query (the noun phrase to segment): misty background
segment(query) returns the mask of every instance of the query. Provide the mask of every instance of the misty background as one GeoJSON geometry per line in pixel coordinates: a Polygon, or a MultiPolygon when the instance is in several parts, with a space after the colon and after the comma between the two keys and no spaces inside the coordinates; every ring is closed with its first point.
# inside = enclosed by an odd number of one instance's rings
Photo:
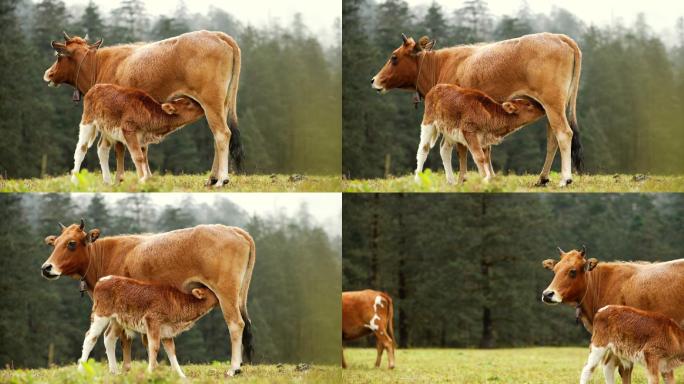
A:
{"type": "MultiPolygon", "coordinates": [[[[341,221],[338,194],[322,194],[308,207],[306,197],[295,194],[272,194],[231,198],[210,194],[5,194],[0,196],[0,240],[4,245],[0,251],[0,305],[3,309],[0,319],[0,366],[33,368],[75,363],[80,355],[84,335],[88,328],[92,302],[88,296],[80,297],[77,280],[65,277],[49,282],[40,276],[40,267],[53,250],[42,241],[47,235],[58,235],[58,221],[68,225],[85,218],[86,229],[99,228],[104,237],[118,234],[160,232],[189,227],[202,223],[239,226],[248,231],[256,242],[256,262],[249,294],[248,306],[253,323],[255,362],[265,362],[336,364],[339,360],[340,337],[341,221]],[[330,209],[319,209],[326,201],[330,209]]],[[[181,363],[202,363],[229,360],[229,334],[220,310],[216,308],[176,340],[178,357],[181,363]]],[[[147,352],[137,336],[133,343],[133,357],[139,360],[146,360],[147,352]]],[[[94,351],[94,359],[104,359],[104,348],[100,340],[94,351]]]]}
{"type": "MultiPolygon", "coordinates": [[[[424,35],[436,40],[436,49],[462,44],[498,41],[538,32],[566,33],[578,42],[583,55],[577,106],[578,122],[584,149],[586,171],[590,173],[633,173],[676,174],[684,172],[681,155],[684,144],[684,10],[670,2],[631,2],[608,16],[605,9],[618,9],[614,2],[597,2],[594,8],[586,2],[511,2],[476,0],[457,1],[347,0],[343,2],[343,174],[353,178],[370,178],[407,174],[414,170],[423,104],[414,110],[410,92],[395,90],[380,96],[370,87],[370,80],[387,61],[392,51],[401,45],[401,32],[416,39],[424,35]],[[603,15],[583,18],[590,12],[603,15]],[[666,12],[669,17],[657,17],[666,12]]],[[[498,173],[535,174],[541,170],[546,151],[546,118],[513,134],[493,149],[494,168],[498,173]]],[[[442,170],[441,158],[434,152],[425,163],[434,170],[442,170]]],[[[553,169],[558,170],[561,157],[557,154],[553,169]]]]}
{"type": "MultiPolygon", "coordinates": [[[[0,34],[13,38],[0,40],[0,59],[4,64],[0,70],[3,81],[0,85],[0,134],[4,138],[0,144],[0,177],[23,178],[67,174],[72,167],[82,105],[71,102],[72,87],[64,85],[57,89],[48,88],[42,78],[45,71],[55,60],[54,51],[50,45],[51,40],[63,41],[62,31],[79,36],[89,35],[92,41],[103,37],[104,47],[139,41],[156,41],[201,29],[225,32],[235,38],[241,49],[242,63],[237,103],[239,124],[246,153],[245,173],[284,173],[339,174],[341,167],[341,25],[339,14],[333,10],[320,14],[314,23],[311,13],[300,4],[294,4],[280,16],[281,5],[270,7],[261,1],[239,7],[240,17],[232,14],[229,6],[180,1],[166,2],[158,8],[159,1],[127,0],[114,1],[66,2],[59,0],[7,0],[0,5],[0,34]]],[[[204,118],[167,137],[162,143],[150,147],[150,167],[159,173],[205,173],[210,169],[213,157],[213,137],[204,118]]],[[[91,147],[83,165],[90,170],[99,169],[96,150],[91,147]]],[[[127,154],[128,171],[134,168],[127,154]]]]}

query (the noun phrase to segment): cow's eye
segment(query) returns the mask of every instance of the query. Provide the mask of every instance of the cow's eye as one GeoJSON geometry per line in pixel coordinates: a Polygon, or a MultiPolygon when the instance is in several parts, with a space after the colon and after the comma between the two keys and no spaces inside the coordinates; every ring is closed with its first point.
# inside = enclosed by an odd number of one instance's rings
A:
{"type": "Polygon", "coordinates": [[[575,278],[577,273],[575,269],[573,269],[569,271],[569,275],[571,278],[575,278]]]}
{"type": "Polygon", "coordinates": [[[396,55],[392,55],[390,59],[391,63],[394,65],[396,65],[398,61],[398,57],[396,55]]]}
{"type": "Polygon", "coordinates": [[[77,245],[76,241],[72,240],[67,243],[67,248],[72,251],[76,249],[76,245],[77,245]]]}

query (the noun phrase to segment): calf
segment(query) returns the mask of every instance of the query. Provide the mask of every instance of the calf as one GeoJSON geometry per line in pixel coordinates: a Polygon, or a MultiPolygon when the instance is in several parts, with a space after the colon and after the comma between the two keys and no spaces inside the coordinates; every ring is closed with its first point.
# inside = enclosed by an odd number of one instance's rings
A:
{"type": "Polygon", "coordinates": [[[115,349],[117,335],[123,330],[127,332],[135,331],[147,335],[148,358],[149,360],[148,371],[152,371],[157,366],[157,356],[161,340],[171,365],[181,377],[185,377],[177,361],[173,338],[192,327],[196,321],[218,304],[218,300],[212,291],[204,287],[191,289],[191,294],[186,294],[170,286],[156,284],[119,276],[107,276],[100,279],[94,288],[91,318],[91,325],[85,336],[82,353],[79,363],[79,370],[83,369],[82,365],[88,358],[99,336],[111,322],[111,326],[105,337],[105,345],[109,363],[110,372],[117,373],[115,349]]]}
{"type": "MultiPolygon", "coordinates": [[[[147,149],[148,144],[158,143],[167,135],[200,118],[204,113],[202,107],[192,99],[185,97],[174,98],[164,103],[159,103],[142,90],[110,84],[97,84],[90,89],[84,98],[84,109],[80,124],[79,139],[74,155],[74,168],[72,172],[72,182],[77,183],[76,177],[87,150],[93,143],[99,130],[102,134],[98,147],[98,155],[105,183],[111,183],[108,161],[109,151],[113,144],[124,143],[128,149],[135,164],[136,170],[141,182],[145,181],[152,175],[148,164],[147,149]]],[[[123,179],[123,149],[117,145],[117,180],[123,179]]]]}
{"type": "MultiPolygon", "coordinates": [[[[367,335],[374,334],[376,338],[377,357],[375,367],[380,367],[383,351],[387,348],[388,358],[388,365],[390,369],[394,368],[394,355],[393,310],[392,300],[386,293],[370,290],[342,292],[342,335],[343,341],[356,339],[367,335]]],[[[346,363],[342,352],[342,367],[346,368],[346,363]]]]}
{"type": "Polygon", "coordinates": [[[592,373],[598,363],[604,361],[604,371],[606,383],[614,384],[615,359],[606,359],[606,353],[610,352],[629,365],[638,362],[646,366],[647,370],[648,384],[659,384],[659,373],[663,374],[666,384],[675,384],[673,369],[684,363],[684,330],[673,320],[659,313],[646,311],[627,306],[609,305],[600,309],[594,319],[594,330],[591,341],[589,358],[582,371],[580,383],[585,384],[589,381],[592,373]]]}
{"type": "MultiPolygon", "coordinates": [[[[449,84],[438,84],[429,91],[425,98],[425,109],[421,129],[421,138],[417,153],[416,181],[420,181],[419,174],[422,170],[429,150],[435,143],[439,135],[444,135],[440,150],[448,183],[453,184],[454,180],[451,164],[451,156],[454,143],[467,147],[474,159],[480,173],[487,183],[494,174],[490,157],[490,146],[498,144],[509,134],[541,118],[545,113],[540,104],[528,98],[516,98],[500,104],[481,91],[461,87],[449,84]]],[[[466,152],[459,147],[460,170],[459,175],[459,182],[465,181],[466,152]]]]}

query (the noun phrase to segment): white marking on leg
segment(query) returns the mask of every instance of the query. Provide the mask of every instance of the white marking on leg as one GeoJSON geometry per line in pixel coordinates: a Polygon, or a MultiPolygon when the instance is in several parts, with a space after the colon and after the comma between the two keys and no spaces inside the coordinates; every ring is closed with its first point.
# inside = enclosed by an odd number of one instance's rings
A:
{"type": "Polygon", "coordinates": [[[606,351],[606,347],[596,347],[592,345],[590,347],[590,353],[587,361],[582,371],[581,375],[580,384],[586,384],[588,383],[595,368],[602,360],[604,355],[606,351]]]}
{"type": "Polygon", "coordinates": [[[72,175],[71,179],[72,183],[77,184],[78,180],[76,175],[80,172],[80,168],[83,160],[87,152],[87,149],[91,146],[93,141],[97,134],[94,124],[79,124],[79,137],[77,145],[74,154],[74,167],[72,170],[72,175]]]}
{"type": "Polygon", "coordinates": [[[110,328],[110,332],[105,336],[104,341],[109,368],[109,372],[113,374],[117,374],[118,370],[116,358],[116,345],[117,337],[116,332],[113,332],[110,328]]]}
{"type": "Polygon", "coordinates": [[[111,184],[111,175],[109,169],[109,152],[112,145],[107,140],[103,138],[100,143],[98,147],[98,156],[100,163],[100,165],[102,172],[103,179],[106,184],[111,184]]]}
{"type": "Polygon", "coordinates": [[[435,136],[435,129],[433,124],[422,124],[421,127],[420,143],[418,148],[416,157],[417,161],[417,165],[414,178],[416,182],[420,182],[419,174],[423,171],[424,162],[426,161],[428,154],[430,146],[430,142],[433,141],[433,136],[435,136]]]}
{"type": "Polygon", "coordinates": [[[443,166],[445,171],[446,179],[448,184],[454,184],[455,182],[452,167],[452,160],[453,145],[447,143],[446,139],[444,139],[440,148],[440,154],[443,162],[443,166]]]}
{"type": "Polygon", "coordinates": [[[614,384],[615,382],[614,374],[616,369],[617,357],[613,356],[603,365],[603,369],[605,381],[606,384],[614,384]]]}
{"type": "Polygon", "coordinates": [[[173,354],[168,356],[170,363],[171,367],[177,372],[180,377],[184,378],[186,377],[183,372],[178,362],[177,358],[175,354],[173,354]]]}
{"type": "Polygon", "coordinates": [[[88,331],[87,331],[84,339],[81,358],[79,360],[79,371],[83,370],[82,364],[87,361],[88,357],[94,346],[97,340],[97,339],[104,330],[109,323],[109,318],[105,317],[101,317],[94,315],[93,320],[88,331]]]}

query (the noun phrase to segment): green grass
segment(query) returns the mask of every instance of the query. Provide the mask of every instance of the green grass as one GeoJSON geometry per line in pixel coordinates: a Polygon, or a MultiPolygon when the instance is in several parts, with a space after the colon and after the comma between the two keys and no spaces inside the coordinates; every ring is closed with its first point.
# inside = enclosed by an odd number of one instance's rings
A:
{"type": "Polygon", "coordinates": [[[624,174],[606,175],[574,175],[572,184],[563,188],[559,188],[560,177],[559,173],[551,173],[549,184],[545,187],[534,187],[539,175],[498,175],[486,184],[482,182],[482,178],[476,172],[469,172],[465,184],[447,185],[445,176],[443,172],[434,173],[427,169],[421,176],[421,183],[415,183],[413,175],[380,179],[342,180],[342,188],[344,192],[684,192],[684,175],[679,176],[649,175],[628,175],[624,174]]]}
{"type": "Polygon", "coordinates": [[[341,176],[299,175],[230,175],[230,183],[221,188],[206,187],[204,183],[208,178],[208,173],[204,175],[155,175],[149,180],[143,184],[139,183],[135,172],[126,172],[124,180],[121,184],[109,185],[104,183],[99,172],[90,173],[84,169],[78,176],[79,181],[78,185],[73,185],[70,180],[70,175],[29,179],[0,180],[0,192],[212,192],[217,191],[226,192],[341,192],[341,176]]]}
{"type": "Polygon", "coordinates": [[[226,380],[225,373],[230,365],[225,363],[214,363],[210,365],[189,365],[181,366],[188,380],[181,380],[175,372],[167,365],[161,365],[152,373],[146,373],[147,364],[140,361],[134,362],[131,371],[125,374],[115,375],[108,374],[106,362],[95,362],[91,360],[87,365],[84,373],[79,373],[75,364],[63,367],[48,369],[20,370],[0,370],[0,383],[58,383],[73,384],[108,383],[214,383],[218,382],[243,383],[341,383],[341,368],[334,366],[327,366],[311,365],[305,370],[299,370],[296,365],[246,365],[242,367],[242,374],[226,380]]]}
{"type": "MultiPolygon", "coordinates": [[[[361,349],[351,348],[345,349],[345,356],[349,367],[343,371],[342,375],[344,383],[493,383],[544,384],[551,383],[558,384],[579,382],[580,373],[588,355],[588,348],[558,347],[537,348],[496,349],[492,350],[457,349],[420,349],[396,350],[395,370],[388,370],[386,356],[384,354],[381,368],[375,369],[374,365],[376,353],[375,349],[361,349]]],[[[646,383],[644,367],[636,365],[632,378],[634,384],[646,383]]],[[[597,368],[592,377],[591,384],[600,384],[604,382],[602,369],[597,368]]],[[[616,382],[620,380],[616,370],[616,382]]]]}

